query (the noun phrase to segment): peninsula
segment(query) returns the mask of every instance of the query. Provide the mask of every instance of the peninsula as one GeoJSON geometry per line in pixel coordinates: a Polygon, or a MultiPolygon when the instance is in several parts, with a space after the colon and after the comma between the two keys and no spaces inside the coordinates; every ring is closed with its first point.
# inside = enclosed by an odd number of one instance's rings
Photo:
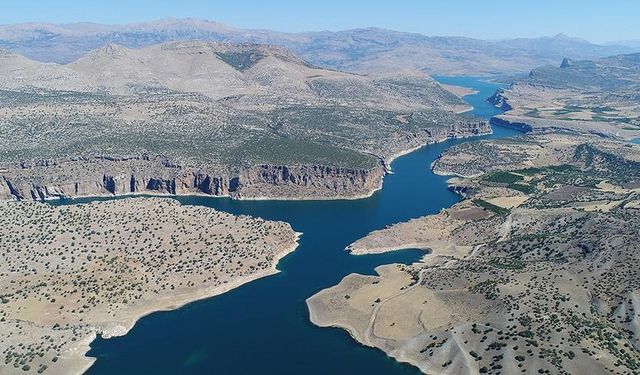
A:
{"type": "Polygon", "coordinates": [[[466,374],[487,373],[630,373],[637,371],[639,362],[638,301],[638,252],[637,229],[640,225],[640,146],[602,140],[597,137],[550,133],[519,138],[465,143],[444,153],[433,168],[440,173],[462,176],[450,180],[450,187],[464,195],[466,199],[441,213],[416,219],[373,232],[348,247],[352,254],[369,254],[408,248],[422,248],[431,251],[422,261],[408,266],[394,264],[378,267],[378,276],[349,275],[337,285],[308,298],[311,321],[317,325],[343,327],[360,343],[379,348],[398,360],[411,363],[426,373],[466,374]]]}
{"type": "Polygon", "coordinates": [[[296,248],[298,236],[287,223],[229,214],[204,207],[184,206],[174,200],[163,198],[128,198],[118,200],[61,206],[35,202],[0,202],[0,280],[0,345],[3,349],[0,374],[19,370],[62,374],[81,373],[93,363],[93,359],[84,356],[98,333],[104,337],[125,335],[138,319],[155,311],[175,309],[187,303],[219,294],[248,282],[277,272],[275,266],[280,259],[296,248]]]}

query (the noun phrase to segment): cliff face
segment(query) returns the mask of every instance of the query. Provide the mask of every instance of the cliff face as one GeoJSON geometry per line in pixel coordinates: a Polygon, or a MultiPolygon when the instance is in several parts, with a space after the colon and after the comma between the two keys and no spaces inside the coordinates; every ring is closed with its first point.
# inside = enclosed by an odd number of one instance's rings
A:
{"type": "Polygon", "coordinates": [[[381,163],[373,168],[352,168],[321,165],[280,165],[262,164],[238,168],[206,166],[198,167],[178,164],[162,156],[137,155],[131,156],[94,156],[0,165],[0,199],[37,200],[65,197],[140,194],[170,194],[174,195],[201,194],[216,196],[229,196],[233,198],[315,199],[357,198],[369,195],[381,186],[387,162],[396,155],[410,149],[449,138],[467,137],[491,133],[491,127],[484,121],[462,121],[448,126],[422,130],[407,138],[388,140],[387,155],[379,156],[381,163]]]}
{"type": "Polygon", "coordinates": [[[490,126],[488,122],[484,121],[468,121],[466,122],[460,122],[451,128],[449,136],[454,138],[459,137],[465,137],[479,135],[488,134],[492,131],[490,126]]]}
{"type": "Polygon", "coordinates": [[[230,196],[234,198],[301,198],[305,199],[322,198],[357,197],[369,194],[380,185],[384,174],[382,166],[367,170],[312,165],[292,166],[258,165],[233,171],[187,167],[174,164],[163,158],[149,158],[145,156],[124,158],[98,157],[52,162],[43,162],[6,166],[0,169],[0,199],[41,200],[59,197],[69,197],[155,193],[170,194],[205,194],[215,196],[230,196]]]}
{"type": "Polygon", "coordinates": [[[529,132],[533,131],[533,127],[529,124],[519,121],[511,121],[504,118],[497,117],[493,117],[490,121],[492,124],[504,127],[508,127],[513,128],[519,130],[523,132],[529,132]]]}

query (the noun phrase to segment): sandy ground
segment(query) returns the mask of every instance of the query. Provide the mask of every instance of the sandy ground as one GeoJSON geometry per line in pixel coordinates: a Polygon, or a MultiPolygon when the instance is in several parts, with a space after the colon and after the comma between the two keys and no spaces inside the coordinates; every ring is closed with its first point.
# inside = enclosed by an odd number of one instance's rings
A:
{"type": "Polygon", "coordinates": [[[478,93],[478,92],[479,91],[468,88],[460,86],[445,84],[440,84],[443,88],[461,98],[468,95],[472,95],[478,93]]]}

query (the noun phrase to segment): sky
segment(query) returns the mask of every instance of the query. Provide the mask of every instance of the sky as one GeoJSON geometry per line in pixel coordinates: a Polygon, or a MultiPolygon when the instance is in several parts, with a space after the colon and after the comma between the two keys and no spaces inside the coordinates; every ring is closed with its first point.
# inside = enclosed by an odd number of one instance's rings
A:
{"type": "Polygon", "coordinates": [[[525,37],[550,36],[560,33],[597,42],[640,39],[640,0],[634,0],[499,0],[329,0],[228,0],[224,1],[186,0],[0,0],[0,24],[27,22],[67,23],[84,21],[111,24],[139,22],[171,17],[194,17],[212,20],[243,28],[259,28],[291,32],[347,29],[374,26],[429,35],[451,35],[490,39],[525,37]]]}

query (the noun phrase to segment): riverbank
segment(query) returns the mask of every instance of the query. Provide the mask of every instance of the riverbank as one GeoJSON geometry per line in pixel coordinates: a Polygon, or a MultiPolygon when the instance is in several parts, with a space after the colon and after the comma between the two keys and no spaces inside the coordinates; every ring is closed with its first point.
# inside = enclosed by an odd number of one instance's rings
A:
{"type": "Polygon", "coordinates": [[[252,281],[277,273],[277,263],[297,248],[301,233],[294,232],[289,224],[244,216],[232,215],[207,208],[181,205],[176,200],[140,197],[66,206],[56,206],[34,202],[14,202],[1,206],[3,247],[1,274],[12,273],[12,282],[0,284],[2,320],[0,330],[10,354],[6,367],[15,364],[36,370],[75,374],[75,369],[85,369],[93,364],[93,359],[84,356],[97,335],[108,338],[126,335],[141,318],[158,311],[175,310],[191,302],[222,294],[252,281]],[[29,249],[29,258],[21,256],[23,249],[29,249]],[[47,337],[52,337],[54,345],[48,345],[47,337]],[[32,356],[33,351],[43,353],[38,357],[32,356]]]}
{"type": "Polygon", "coordinates": [[[478,90],[471,89],[466,87],[448,84],[440,84],[440,86],[462,99],[466,96],[470,95],[474,95],[478,93],[478,90]]]}
{"type": "MultiPolygon", "coordinates": [[[[214,199],[208,196],[174,197],[183,204],[210,207],[237,215],[249,215],[270,220],[289,222],[296,231],[304,233],[295,252],[278,263],[278,268],[285,272],[249,283],[213,298],[204,299],[171,312],[151,314],[142,319],[127,335],[109,339],[97,338],[91,345],[89,355],[98,358],[90,370],[91,374],[140,373],[172,374],[179,373],[204,373],[215,371],[221,373],[338,374],[360,373],[417,375],[417,368],[399,364],[379,350],[360,348],[342,331],[319,329],[309,322],[305,300],[314,293],[336,283],[350,273],[370,274],[380,265],[393,263],[410,264],[424,257],[424,251],[410,250],[374,255],[353,256],[344,251],[345,246],[369,232],[395,222],[438,212],[457,202],[460,197],[448,190],[444,178],[428,173],[428,165],[449,146],[466,142],[462,139],[450,139],[418,150],[393,161],[393,173],[384,176],[384,188],[368,199],[335,201],[286,200],[270,201],[235,200],[226,198],[214,199]]],[[[517,132],[495,127],[494,134],[484,138],[500,137],[517,132]]],[[[475,110],[492,109],[482,99],[475,110]]],[[[487,86],[482,92],[494,91],[494,86],[487,86]]],[[[469,85],[477,84],[476,80],[469,80],[469,85]]],[[[79,198],[76,203],[89,200],[79,198]]]]}
{"type": "Polygon", "coordinates": [[[533,133],[520,138],[466,143],[450,148],[436,161],[441,171],[466,169],[469,162],[477,162],[484,170],[480,177],[457,179],[456,184],[468,192],[466,199],[436,214],[392,225],[369,233],[346,247],[353,254],[370,254],[415,247],[432,250],[429,255],[410,265],[390,264],[376,269],[378,275],[349,274],[334,286],[323,289],[307,300],[311,322],[321,327],[337,327],[345,330],[362,345],[376,347],[399,361],[411,363],[425,373],[447,372],[465,374],[485,373],[492,369],[501,369],[507,372],[608,373],[623,366],[624,371],[633,371],[638,360],[636,328],[629,324],[632,313],[623,313],[636,297],[636,276],[628,273],[637,268],[637,232],[632,224],[640,220],[640,212],[635,203],[638,198],[640,148],[621,142],[590,135],[533,133]],[[576,315],[585,321],[597,321],[601,339],[593,338],[590,326],[575,325],[576,315]],[[630,351],[620,352],[616,347],[626,344],[630,351]],[[626,336],[616,336],[616,332],[631,332],[626,336]],[[590,161],[601,160],[596,166],[590,161]]]}

